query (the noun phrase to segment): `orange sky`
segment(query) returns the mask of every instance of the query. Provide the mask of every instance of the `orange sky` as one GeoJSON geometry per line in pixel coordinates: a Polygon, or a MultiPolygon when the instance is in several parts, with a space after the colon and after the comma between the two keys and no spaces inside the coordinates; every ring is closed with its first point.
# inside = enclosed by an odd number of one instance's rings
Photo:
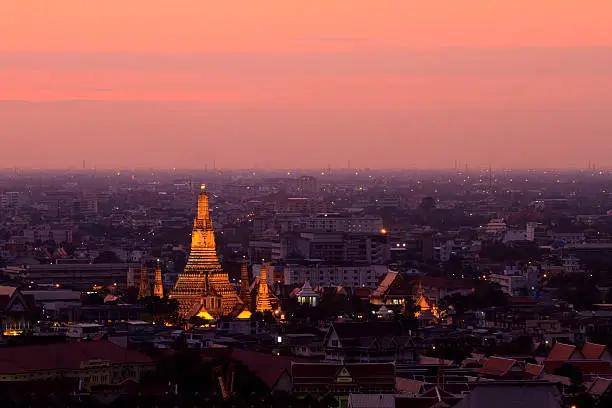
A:
{"type": "Polygon", "coordinates": [[[266,0],[191,0],[19,0],[0,0],[0,143],[0,167],[76,167],[84,159],[96,167],[203,167],[215,159],[219,167],[304,167],[345,166],[348,160],[361,167],[451,167],[455,160],[475,166],[516,167],[549,167],[582,166],[589,160],[607,166],[612,137],[612,2],[608,0],[266,0]]]}

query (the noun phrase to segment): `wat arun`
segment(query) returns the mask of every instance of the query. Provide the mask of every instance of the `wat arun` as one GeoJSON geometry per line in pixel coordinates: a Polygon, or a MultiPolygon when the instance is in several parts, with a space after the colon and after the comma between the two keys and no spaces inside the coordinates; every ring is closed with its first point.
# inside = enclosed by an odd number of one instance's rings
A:
{"type": "Polygon", "coordinates": [[[190,252],[187,264],[183,272],[179,274],[174,287],[170,293],[169,297],[178,301],[179,307],[179,315],[183,318],[188,319],[194,316],[217,318],[221,316],[230,316],[239,313],[243,308],[244,304],[232,287],[227,274],[222,269],[216,251],[214,229],[210,218],[208,197],[203,184],[198,198],[197,213],[192,231],[190,252]]]}

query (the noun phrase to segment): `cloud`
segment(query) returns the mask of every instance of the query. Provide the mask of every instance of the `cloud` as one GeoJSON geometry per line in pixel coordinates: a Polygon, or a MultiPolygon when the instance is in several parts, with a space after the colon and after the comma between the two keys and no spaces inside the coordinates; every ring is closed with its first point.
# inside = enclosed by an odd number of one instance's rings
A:
{"type": "Polygon", "coordinates": [[[350,36],[321,36],[319,37],[303,37],[299,39],[300,41],[325,42],[347,42],[351,43],[362,42],[368,41],[366,37],[350,36]]]}
{"type": "MultiPolygon", "coordinates": [[[[360,50],[336,52],[284,53],[246,53],[163,54],[149,53],[143,54],[115,53],[0,53],[0,70],[71,72],[115,71],[120,72],[195,72],[204,75],[239,75],[245,78],[257,76],[299,75],[314,76],[385,75],[418,76],[534,76],[612,76],[612,47],[512,47],[508,48],[439,48],[423,50],[404,48],[376,52],[360,50]]],[[[344,41],[349,39],[331,37],[322,41],[344,41]]]]}

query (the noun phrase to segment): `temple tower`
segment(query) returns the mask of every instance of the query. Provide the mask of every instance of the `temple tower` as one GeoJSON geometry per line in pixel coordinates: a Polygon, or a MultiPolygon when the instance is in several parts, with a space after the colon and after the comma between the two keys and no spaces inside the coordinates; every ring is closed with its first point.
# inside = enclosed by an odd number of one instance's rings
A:
{"type": "Polygon", "coordinates": [[[205,190],[205,185],[202,185],[197,204],[197,212],[191,236],[191,248],[187,264],[183,272],[178,277],[169,297],[177,300],[179,304],[179,313],[181,317],[188,318],[197,314],[198,305],[203,306],[203,300],[210,297],[221,296],[221,308],[218,309],[216,303],[214,309],[221,312],[213,316],[231,315],[242,302],[229,281],[228,274],[223,271],[216,253],[216,246],[213,226],[210,218],[208,196],[205,190]]]}
{"type": "Polygon", "coordinates": [[[256,300],[256,311],[261,312],[268,311],[272,311],[272,299],[270,293],[270,289],[267,280],[267,271],[268,265],[264,262],[262,262],[260,273],[257,295],[256,300]]]}
{"type": "Polygon", "coordinates": [[[138,298],[140,299],[145,298],[151,296],[151,288],[149,282],[148,269],[146,264],[142,264],[140,272],[140,278],[138,298]]]}
{"type": "Polygon", "coordinates": [[[158,264],[155,271],[154,290],[154,296],[161,298],[163,298],[164,294],[163,286],[162,271],[160,265],[158,264]]]}
{"type": "Polygon", "coordinates": [[[241,272],[240,293],[240,297],[245,304],[246,304],[249,309],[252,307],[252,298],[251,294],[249,276],[248,272],[248,268],[246,258],[243,259],[241,266],[241,272]]]}

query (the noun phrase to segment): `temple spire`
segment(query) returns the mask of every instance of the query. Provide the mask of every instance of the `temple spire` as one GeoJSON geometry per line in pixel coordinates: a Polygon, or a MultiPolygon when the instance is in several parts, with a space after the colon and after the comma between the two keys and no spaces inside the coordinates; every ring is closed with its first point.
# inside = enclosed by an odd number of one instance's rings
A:
{"type": "Polygon", "coordinates": [[[269,286],[267,280],[267,272],[268,264],[262,260],[256,301],[256,311],[261,312],[268,311],[272,311],[272,304],[270,294],[269,286]]]}
{"type": "Polygon", "coordinates": [[[201,191],[198,197],[198,201],[197,212],[196,222],[202,220],[206,221],[210,219],[209,214],[209,209],[208,196],[206,192],[206,185],[202,183],[201,187],[201,191]]]}
{"type": "Polygon", "coordinates": [[[147,266],[143,263],[141,267],[140,276],[140,280],[138,298],[140,299],[148,297],[151,295],[151,288],[149,283],[148,270],[147,266]]]}
{"type": "Polygon", "coordinates": [[[155,271],[154,290],[154,296],[161,298],[165,297],[164,296],[162,272],[160,264],[158,263],[155,271]]]}
{"type": "Polygon", "coordinates": [[[210,217],[208,196],[205,190],[205,185],[202,185],[197,204],[197,213],[193,226],[190,252],[187,264],[183,272],[179,275],[174,287],[168,297],[178,300],[180,317],[189,319],[199,304],[210,312],[215,318],[224,315],[231,315],[237,310],[237,306],[243,303],[229,281],[228,274],[222,270],[216,251],[214,228],[210,217]]]}
{"type": "Polygon", "coordinates": [[[247,264],[246,257],[243,258],[241,265],[241,273],[240,292],[240,296],[242,300],[247,306],[248,308],[252,307],[252,301],[251,297],[250,284],[247,264]]]}

